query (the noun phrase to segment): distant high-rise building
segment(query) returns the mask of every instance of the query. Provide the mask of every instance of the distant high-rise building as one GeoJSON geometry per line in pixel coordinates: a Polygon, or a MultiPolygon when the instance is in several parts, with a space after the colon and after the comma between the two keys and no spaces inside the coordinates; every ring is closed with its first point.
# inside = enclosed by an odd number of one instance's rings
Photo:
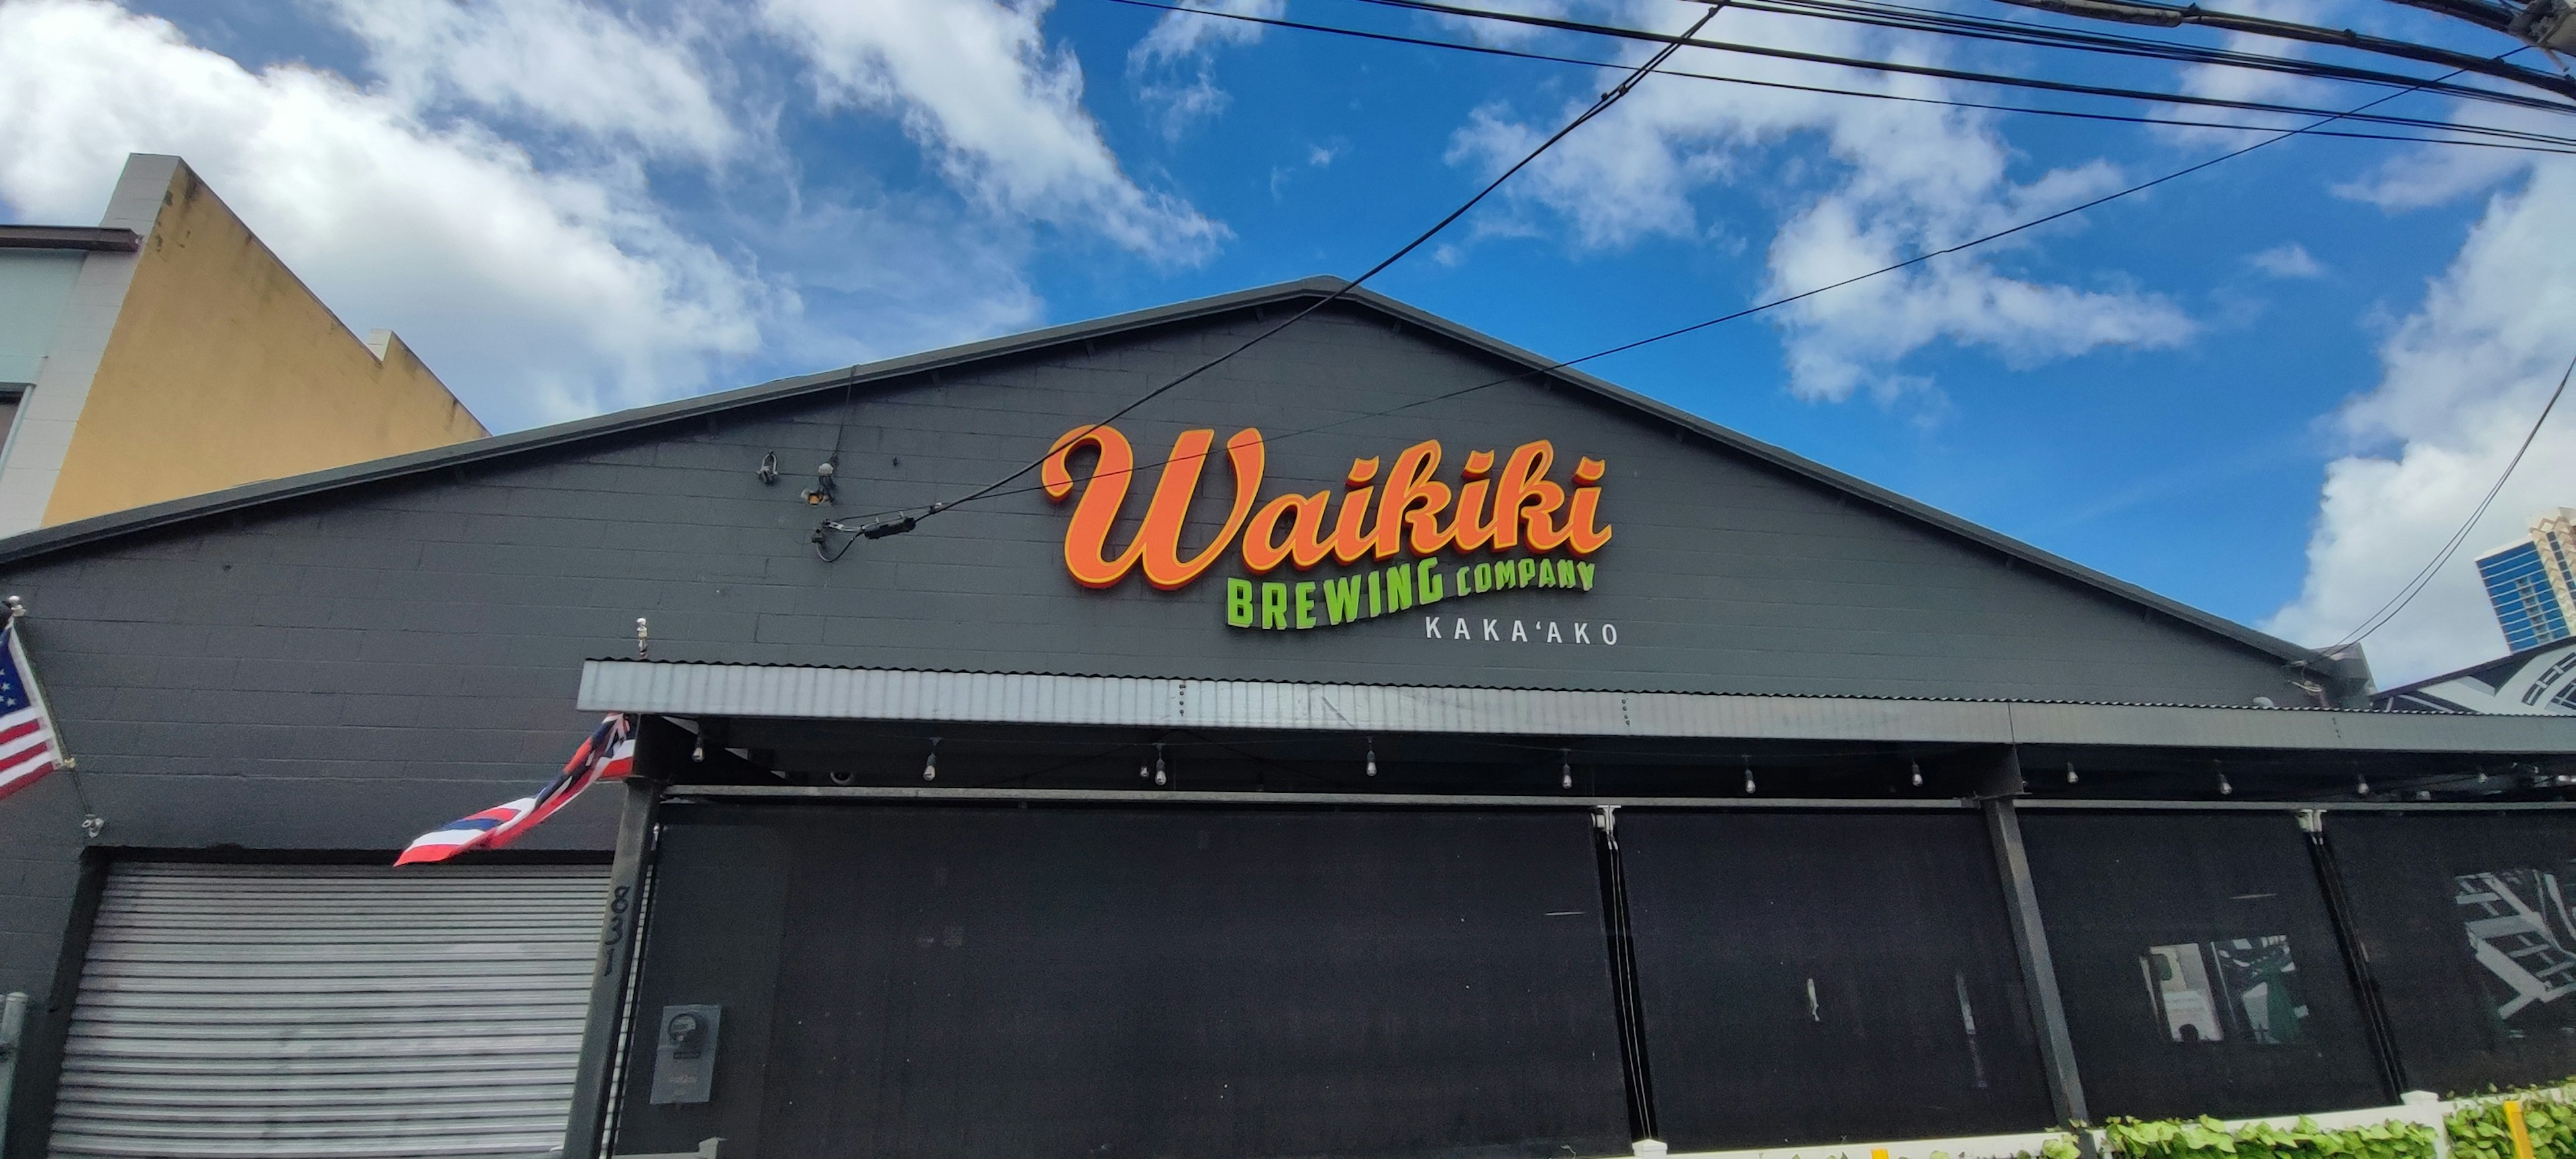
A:
{"type": "Polygon", "coordinates": [[[2569,638],[2576,619],[2576,510],[2560,506],[2533,518],[2530,536],[2479,557],[2476,563],[2510,650],[2516,652],[2569,638]]]}

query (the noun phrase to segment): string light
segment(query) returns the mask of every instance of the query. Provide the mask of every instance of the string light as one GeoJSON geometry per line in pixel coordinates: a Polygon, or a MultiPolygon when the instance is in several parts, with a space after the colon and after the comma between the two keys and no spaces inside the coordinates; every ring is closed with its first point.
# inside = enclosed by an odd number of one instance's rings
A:
{"type": "Polygon", "coordinates": [[[1369,739],[1365,762],[1365,776],[1372,778],[1378,776],[1378,771],[1372,735],[1369,739]]]}
{"type": "Polygon", "coordinates": [[[1744,763],[1744,792],[1749,795],[1756,793],[1756,781],[1749,760],[1749,754],[1743,757],[1744,763]]]}
{"type": "Polygon", "coordinates": [[[924,782],[935,781],[937,774],[937,752],[941,737],[933,737],[922,775],[924,782]]]}
{"type": "Polygon", "coordinates": [[[1561,788],[1569,790],[1573,788],[1574,781],[1571,773],[1570,758],[1570,749],[1561,750],[1561,773],[1560,782],[1561,788]]]}
{"type": "Polygon", "coordinates": [[[1920,788],[1924,783],[1924,778],[1918,762],[1910,762],[1911,785],[1920,788]]]}
{"type": "Polygon", "coordinates": [[[2079,779],[2078,773],[2073,762],[2069,761],[2066,766],[2065,780],[2068,785],[2078,784],[2079,779]]]}
{"type": "Polygon", "coordinates": [[[1163,786],[1169,784],[1165,768],[1164,755],[1164,747],[1163,743],[1156,743],[1155,748],[1156,754],[1154,762],[1153,781],[1158,786],[1163,786]]]}
{"type": "Polygon", "coordinates": [[[2357,794],[2364,797],[2369,796],[2372,791],[2365,774],[2357,774],[2356,789],[2357,794]]]}

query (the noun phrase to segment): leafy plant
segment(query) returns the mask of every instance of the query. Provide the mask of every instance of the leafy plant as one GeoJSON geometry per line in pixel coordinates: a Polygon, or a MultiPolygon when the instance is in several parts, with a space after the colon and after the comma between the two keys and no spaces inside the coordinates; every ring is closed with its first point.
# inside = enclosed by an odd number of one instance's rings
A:
{"type": "Polygon", "coordinates": [[[2527,1133],[2536,1159],[2576,1159],[2576,1105],[2570,1105],[2570,1087],[2563,1085],[2519,1089],[2459,1102],[2445,1120],[2454,1159],[2516,1159],[2504,1103],[2508,1099],[2521,1099],[2527,1133]]]}
{"type": "MultiPolygon", "coordinates": [[[[2326,1129],[2304,1116],[2287,1128],[2259,1122],[2232,1130],[2215,1118],[2205,1116],[2195,1119],[2148,1121],[2114,1118],[2103,1126],[2107,1143],[2124,1159],[2349,1159],[2434,1159],[2434,1135],[2428,1126],[2396,1120],[2352,1128],[2326,1129]]],[[[2575,1151],[2550,1159],[2576,1159],[2575,1151]]],[[[2510,1154],[2480,1159],[2515,1159],[2510,1154]]]]}

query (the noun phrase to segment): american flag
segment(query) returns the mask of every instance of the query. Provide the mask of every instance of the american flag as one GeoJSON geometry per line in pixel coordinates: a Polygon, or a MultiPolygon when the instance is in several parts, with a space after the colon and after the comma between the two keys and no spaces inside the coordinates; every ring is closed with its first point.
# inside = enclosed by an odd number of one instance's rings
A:
{"type": "Polygon", "coordinates": [[[462,818],[416,838],[398,858],[397,865],[443,861],[469,850],[502,848],[575,799],[595,781],[622,779],[632,772],[634,746],[632,722],[623,715],[609,715],[579,747],[560,773],[538,792],[462,818]]]}
{"type": "Polygon", "coordinates": [[[54,769],[60,760],[52,725],[13,622],[0,623],[0,640],[5,640],[5,649],[0,649],[0,799],[32,784],[54,769]]]}

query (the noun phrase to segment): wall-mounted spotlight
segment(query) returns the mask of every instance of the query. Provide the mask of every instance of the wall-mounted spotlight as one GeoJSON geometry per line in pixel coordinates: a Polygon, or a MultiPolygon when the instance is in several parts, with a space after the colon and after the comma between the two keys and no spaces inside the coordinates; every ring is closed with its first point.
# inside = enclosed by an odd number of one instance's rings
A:
{"type": "Polygon", "coordinates": [[[837,458],[827,460],[817,466],[815,486],[803,492],[802,497],[809,506],[834,502],[836,498],[835,478],[837,471],[837,458]]]}
{"type": "Polygon", "coordinates": [[[773,451],[765,453],[762,460],[755,473],[756,478],[763,485],[774,485],[780,477],[776,453],[773,451]]]}

